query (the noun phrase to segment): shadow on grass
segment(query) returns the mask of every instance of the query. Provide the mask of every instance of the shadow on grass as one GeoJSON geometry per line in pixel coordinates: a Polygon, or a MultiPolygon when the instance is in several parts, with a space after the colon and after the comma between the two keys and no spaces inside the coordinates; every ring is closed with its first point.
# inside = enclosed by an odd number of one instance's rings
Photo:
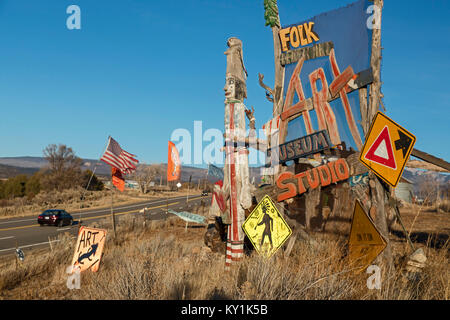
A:
{"type": "MultiPolygon", "coordinates": [[[[432,248],[439,249],[443,248],[449,241],[450,235],[447,233],[420,232],[419,232],[412,232],[410,236],[412,243],[421,243],[427,245],[432,248]]],[[[391,230],[391,233],[397,237],[406,240],[406,237],[403,231],[395,230],[391,230]]]]}

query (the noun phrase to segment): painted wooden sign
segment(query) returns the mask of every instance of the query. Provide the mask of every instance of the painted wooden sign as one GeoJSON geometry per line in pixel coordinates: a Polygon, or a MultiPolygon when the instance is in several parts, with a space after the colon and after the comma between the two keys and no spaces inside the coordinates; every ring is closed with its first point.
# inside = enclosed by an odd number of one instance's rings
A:
{"type": "Polygon", "coordinates": [[[386,242],[369,217],[365,212],[359,201],[356,200],[355,207],[349,239],[349,259],[351,263],[364,268],[370,265],[373,261],[386,247],[386,242]]]}
{"type": "MultiPolygon", "coordinates": [[[[286,162],[320,152],[331,147],[331,144],[327,132],[324,130],[288,142],[283,144],[278,147],[278,157],[279,163],[286,163],[286,162]]],[[[268,150],[268,159],[271,155],[270,150],[268,150]]]]}
{"type": "Polygon", "coordinates": [[[277,200],[279,202],[289,199],[302,194],[310,190],[315,189],[320,186],[325,187],[333,183],[347,180],[349,177],[349,166],[345,159],[339,159],[339,160],[331,162],[321,166],[296,174],[289,172],[285,172],[279,175],[276,184],[279,189],[277,200]]]}
{"type": "Polygon", "coordinates": [[[90,268],[92,272],[97,272],[99,268],[100,262],[102,257],[103,249],[106,239],[106,235],[107,231],[103,229],[90,228],[82,226],[79,231],[74,254],[72,261],[72,266],[80,268],[80,271],[84,271],[90,268]]]}
{"type": "Polygon", "coordinates": [[[285,242],[291,235],[292,231],[277,209],[270,197],[267,194],[258,204],[245,221],[242,228],[258,253],[268,258],[274,254],[285,242]]]}
{"type": "Polygon", "coordinates": [[[411,153],[416,140],[415,136],[382,113],[378,112],[371,126],[361,153],[360,161],[382,179],[392,186],[396,187],[411,153]]]}
{"type": "Polygon", "coordinates": [[[369,181],[369,176],[367,171],[366,173],[358,175],[353,176],[349,178],[349,182],[351,188],[352,187],[359,185],[364,185],[364,186],[368,185],[369,181]]]}
{"type": "Polygon", "coordinates": [[[359,89],[368,85],[373,81],[370,63],[372,30],[367,27],[367,21],[371,18],[366,9],[373,4],[368,0],[359,0],[351,5],[319,15],[301,22],[283,26],[279,33],[280,43],[282,49],[280,63],[285,66],[284,90],[284,100],[282,108],[279,138],[280,145],[299,136],[309,135],[318,131],[327,130],[332,145],[339,145],[343,142],[354,150],[361,150],[363,143],[363,131],[360,125],[361,117],[359,89]]]}
{"type": "Polygon", "coordinates": [[[310,21],[302,24],[296,25],[281,29],[279,32],[279,36],[280,38],[282,51],[288,51],[289,48],[297,48],[301,46],[305,46],[315,42],[319,41],[319,36],[314,30],[314,21],[310,21]]]}

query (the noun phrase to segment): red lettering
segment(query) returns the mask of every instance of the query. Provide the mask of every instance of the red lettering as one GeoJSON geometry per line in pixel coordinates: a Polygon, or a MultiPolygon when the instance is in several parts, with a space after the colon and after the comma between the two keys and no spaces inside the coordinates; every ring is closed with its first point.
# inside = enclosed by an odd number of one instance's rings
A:
{"type": "Polygon", "coordinates": [[[319,126],[319,130],[324,130],[328,129],[330,136],[331,143],[335,145],[339,144],[341,142],[336,120],[334,113],[327,101],[328,99],[328,84],[326,80],[325,74],[323,69],[319,68],[312,72],[309,76],[313,97],[314,107],[316,111],[319,126]],[[317,88],[317,83],[320,79],[322,86],[322,90],[319,92],[317,88]]]}
{"type": "Polygon", "coordinates": [[[320,182],[317,170],[318,169],[314,168],[312,169],[307,171],[306,174],[307,180],[309,185],[311,189],[314,189],[318,187],[320,182]],[[311,179],[311,172],[314,176],[314,179],[311,179]]]}
{"type": "Polygon", "coordinates": [[[331,174],[327,166],[325,165],[318,167],[317,169],[319,173],[321,184],[322,188],[331,184],[331,174]],[[326,174],[326,178],[325,180],[324,173],[326,174]]]}
{"type": "Polygon", "coordinates": [[[302,194],[306,192],[306,189],[303,183],[302,179],[306,174],[306,172],[302,172],[296,175],[295,174],[295,178],[297,178],[298,190],[298,194],[302,194]]]}
{"type": "Polygon", "coordinates": [[[335,168],[335,170],[339,179],[341,180],[345,180],[349,178],[349,168],[347,162],[344,160],[346,159],[340,159],[334,162],[335,168]]]}
{"type": "Polygon", "coordinates": [[[332,179],[332,183],[336,183],[338,180],[338,179],[334,170],[334,162],[330,162],[327,164],[331,173],[332,179]]]}
{"type": "Polygon", "coordinates": [[[287,189],[288,191],[279,194],[276,201],[280,202],[290,198],[295,197],[297,193],[297,189],[294,183],[289,183],[283,184],[283,181],[294,177],[294,174],[290,172],[284,172],[278,177],[277,182],[277,187],[282,190],[287,189]]]}

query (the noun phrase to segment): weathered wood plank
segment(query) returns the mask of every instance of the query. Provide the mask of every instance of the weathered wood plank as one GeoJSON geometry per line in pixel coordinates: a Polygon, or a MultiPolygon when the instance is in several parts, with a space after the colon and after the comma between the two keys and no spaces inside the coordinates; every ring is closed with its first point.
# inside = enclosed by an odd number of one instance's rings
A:
{"type": "Polygon", "coordinates": [[[330,85],[329,88],[331,96],[331,97],[335,97],[347,84],[353,77],[355,75],[351,66],[348,66],[346,70],[342,73],[337,75],[336,77],[330,85]]]}
{"type": "Polygon", "coordinates": [[[448,171],[450,171],[450,163],[449,163],[444,160],[419,150],[415,149],[413,149],[411,155],[430,163],[440,167],[448,171]]]}
{"type": "Polygon", "coordinates": [[[332,41],[318,44],[312,46],[288,51],[280,54],[280,64],[283,66],[296,62],[303,58],[305,61],[314,59],[316,58],[328,56],[331,50],[335,47],[332,41]]]}
{"type": "Polygon", "coordinates": [[[290,117],[296,115],[305,111],[309,111],[313,110],[313,105],[312,100],[313,99],[309,98],[307,99],[299,102],[288,109],[281,114],[281,120],[285,121],[290,117]]]}
{"type": "MultiPolygon", "coordinates": [[[[361,150],[362,146],[362,142],[350,105],[346,91],[342,88],[339,92],[340,97],[343,105],[346,118],[348,126],[352,135],[354,141],[358,150],[361,150]]],[[[340,70],[336,60],[334,49],[332,49],[330,53],[330,57],[329,57],[331,65],[332,72],[336,81],[340,75],[340,70]]],[[[350,71],[353,75],[353,71],[350,66],[350,71]]]]}

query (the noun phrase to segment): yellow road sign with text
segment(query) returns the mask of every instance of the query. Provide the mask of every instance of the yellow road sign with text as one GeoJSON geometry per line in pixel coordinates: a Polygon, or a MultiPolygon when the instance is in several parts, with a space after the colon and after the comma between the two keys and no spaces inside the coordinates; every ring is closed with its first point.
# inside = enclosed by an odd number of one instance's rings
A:
{"type": "Polygon", "coordinates": [[[386,248],[386,242],[377,229],[358,201],[356,201],[349,239],[349,260],[356,265],[365,268],[371,264],[375,258],[386,248]]]}
{"type": "Polygon", "coordinates": [[[247,218],[242,227],[244,231],[258,253],[268,258],[274,254],[284,243],[292,233],[292,231],[289,226],[279,212],[270,197],[267,194],[260,202],[247,218]]]}
{"type": "Polygon", "coordinates": [[[382,113],[378,112],[372,124],[361,152],[360,157],[360,161],[382,179],[392,186],[396,187],[411,153],[416,140],[416,137],[382,113]]]}

